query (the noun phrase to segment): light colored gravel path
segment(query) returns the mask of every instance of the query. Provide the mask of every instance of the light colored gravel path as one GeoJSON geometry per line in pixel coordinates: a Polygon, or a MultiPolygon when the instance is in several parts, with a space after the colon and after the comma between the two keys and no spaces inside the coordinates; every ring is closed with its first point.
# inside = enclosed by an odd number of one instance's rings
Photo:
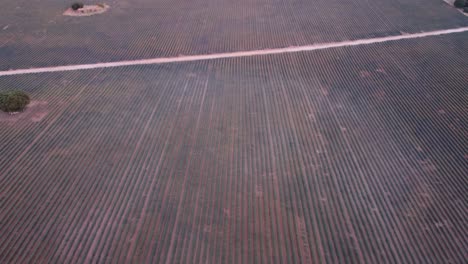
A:
{"type": "Polygon", "coordinates": [[[0,71],[0,76],[40,73],[70,71],[105,68],[129,66],[172,63],[219,59],[227,58],[244,57],[264,55],[310,51],[341,47],[365,45],[409,39],[421,38],[425,37],[459,33],[468,31],[468,27],[461,27],[459,28],[440,30],[418,33],[367,39],[317,44],[301,46],[295,46],[283,48],[258,50],[221,53],[198,55],[192,55],[175,57],[143,59],[139,60],[120,61],[77,65],[70,65],[47,67],[24,69],[20,69],[4,71],[0,71]]]}

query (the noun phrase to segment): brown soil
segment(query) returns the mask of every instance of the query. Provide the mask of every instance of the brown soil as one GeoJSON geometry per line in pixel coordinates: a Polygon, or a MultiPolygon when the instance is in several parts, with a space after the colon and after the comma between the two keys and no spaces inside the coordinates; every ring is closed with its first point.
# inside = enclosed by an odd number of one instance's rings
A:
{"type": "Polygon", "coordinates": [[[0,122],[15,123],[18,121],[22,121],[39,122],[48,114],[48,103],[45,101],[32,101],[26,108],[23,112],[7,113],[0,111],[0,122]]]}
{"type": "Polygon", "coordinates": [[[85,5],[84,7],[77,10],[73,10],[72,8],[68,8],[63,14],[63,15],[68,16],[89,16],[103,13],[107,11],[110,7],[109,5],[105,4],[99,4],[95,5],[85,5]]]}

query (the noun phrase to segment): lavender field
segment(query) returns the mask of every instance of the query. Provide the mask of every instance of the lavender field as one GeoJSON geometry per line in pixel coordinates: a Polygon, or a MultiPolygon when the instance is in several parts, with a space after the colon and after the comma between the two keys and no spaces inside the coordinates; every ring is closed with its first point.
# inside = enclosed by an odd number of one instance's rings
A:
{"type": "MultiPolygon", "coordinates": [[[[33,100],[24,112],[13,115],[0,112],[0,263],[466,263],[468,246],[468,32],[292,53],[109,68],[0,76],[0,91],[16,88],[26,91],[33,100]]],[[[14,8],[27,1],[7,1],[8,9],[0,11],[0,64],[1,70],[173,56],[271,48],[386,36],[468,26],[468,19],[442,1],[230,1],[175,1],[111,1],[109,12],[90,18],[64,18],[60,12],[14,8]],[[21,13],[34,14],[25,20],[21,13]]],[[[43,1],[50,10],[67,8],[62,1],[43,1]]]]}

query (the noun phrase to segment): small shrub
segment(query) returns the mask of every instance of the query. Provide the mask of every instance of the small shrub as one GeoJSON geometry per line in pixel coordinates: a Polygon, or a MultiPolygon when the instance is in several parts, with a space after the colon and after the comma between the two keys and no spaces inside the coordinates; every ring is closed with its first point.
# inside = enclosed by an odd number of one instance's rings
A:
{"type": "Polygon", "coordinates": [[[466,2],[466,0],[455,0],[454,5],[455,7],[459,8],[463,8],[465,6],[466,2]]]}
{"type": "Polygon", "coordinates": [[[21,111],[29,104],[30,100],[29,96],[25,93],[23,91],[19,91],[15,90],[16,91],[12,91],[0,92],[0,109],[5,112],[14,112],[21,111]]]}
{"type": "Polygon", "coordinates": [[[79,2],[75,3],[73,3],[71,7],[72,7],[72,9],[76,11],[77,10],[84,7],[84,4],[79,2]]]}

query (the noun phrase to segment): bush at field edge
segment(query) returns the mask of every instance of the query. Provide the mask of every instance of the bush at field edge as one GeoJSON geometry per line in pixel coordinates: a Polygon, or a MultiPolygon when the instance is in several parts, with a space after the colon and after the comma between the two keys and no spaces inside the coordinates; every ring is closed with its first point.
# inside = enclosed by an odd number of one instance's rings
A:
{"type": "Polygon", "coordinates": [[[466,0],[455,0],[454,5],[455,7],[459,8],[463,8],[465,6],[466,2],[466,0]]]}
{"type": "Polygon", "coordinates": [[[77,10],[84,7],[84,4],[80,2],[75,2],[77,3],[73,3],[71,7],[72,7],[72,9],[76,11],[77,10]]]}
{"type": "Polygon", "coordinates": [[[0,110],[4,111],[5,112],[16,112],[21,111],[29,104],[30,100],[29,96],[24,92],[22,91],[15,90],[13,91],[0,92],[0,110]]]}

